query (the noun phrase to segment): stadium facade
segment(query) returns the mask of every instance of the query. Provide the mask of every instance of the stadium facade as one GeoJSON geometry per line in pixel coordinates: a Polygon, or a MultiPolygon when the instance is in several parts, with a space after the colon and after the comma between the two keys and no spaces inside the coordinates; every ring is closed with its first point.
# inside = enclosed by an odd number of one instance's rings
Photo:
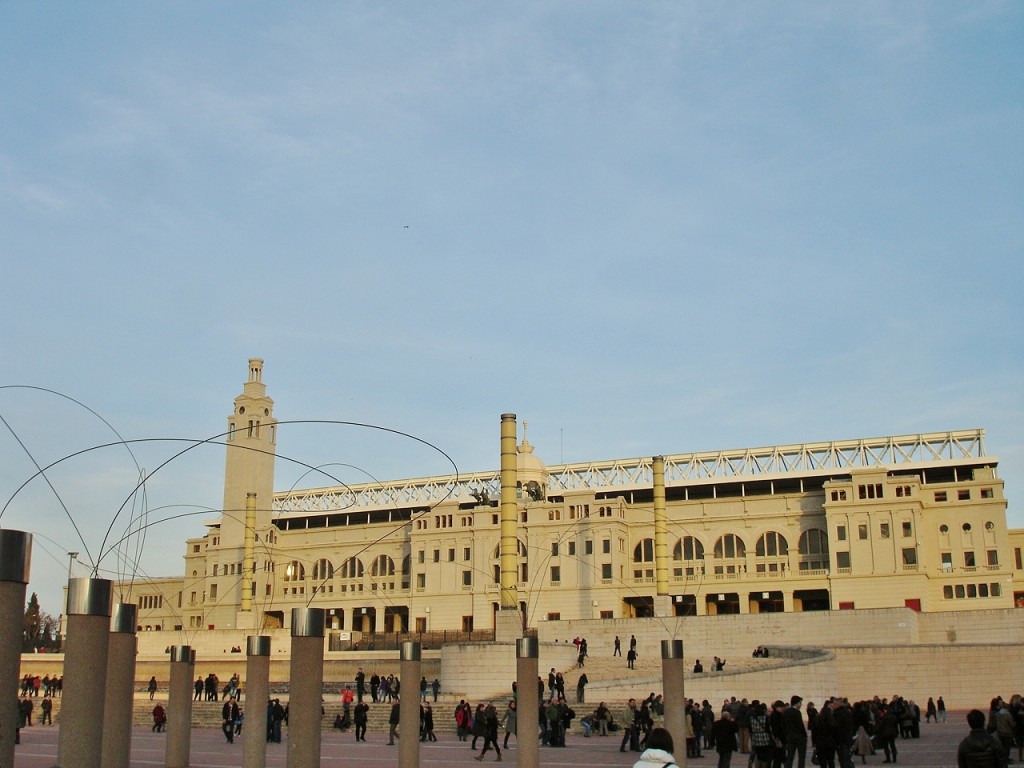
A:
{"type": "MultiPolygon", "coordinates": [[[[986,454],[981,429],[547,466],[524,436],[515,449],[515,599],[525,628],[548,621],[910,607],[923,613],[1024,607],[1023,530],[1007,530],[1004,485],[997,475],[997,459],[986,454]]],[[[502,604],[502,472],[441,476],[285,492],[272,489],[278,425],[263,380],[263,361],[254,358],[228,420],[223,510],[202,536],[185,542],[185,576],[136,581],[122,599],[139,604],[139,630],[259,630],[285,627],[294,606],[325,608],[330,631],[350,633],[493,630],[502,604]]]]}

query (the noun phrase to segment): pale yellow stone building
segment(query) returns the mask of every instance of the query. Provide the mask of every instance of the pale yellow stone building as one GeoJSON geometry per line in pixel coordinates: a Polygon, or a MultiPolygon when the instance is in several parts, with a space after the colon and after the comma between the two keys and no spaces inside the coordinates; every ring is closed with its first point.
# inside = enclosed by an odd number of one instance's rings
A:
{"type": "MultiPolygon", "coordinates": [[[[1024,606],[1023,531],[1006,529],[1007,504],[995,457],[986,455],[982,429],[664,456],[669,595],[656,596],[652,458],[547,466],[524,436],[518,447],[519,601],[526,627],[546,622],[659,615],[711,615],[909,607],[921,612],[989,610],[1024,606]]],[[[330,631],[352,633],[492,630],[499,603],[499,471],[283,492],[272,489],[278,424],[262,378],[263,361],[254,359],[228,420],[223,513],[208,522],[206,535],[186,541],[185,576],[136,582],[128,599],[139,604],[140,630],[253,630],[285,626],[294,606],[326,608],[330,631]]]]}

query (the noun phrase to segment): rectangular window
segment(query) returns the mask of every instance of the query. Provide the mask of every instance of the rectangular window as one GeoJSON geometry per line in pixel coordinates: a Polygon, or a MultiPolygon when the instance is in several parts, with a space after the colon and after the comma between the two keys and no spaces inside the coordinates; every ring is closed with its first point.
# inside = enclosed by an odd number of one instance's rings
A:
{"type": "Polygon", "coordinates": [[[552,584],[556,584],[560,583],[560,566],[551,566],[550,571],[550,580],[552,584]]]}
{"type": "Polygon", "coordinates": [[[858,485],[858,497],[861,499],[866,499],[883,498],[883,487],[881,483],[876,484],[858,485]]]}
{"type": "Polygon", "coordinates": [[[610,543],[611,545],[610,539],[606,539],[602,541],[602,553],[609,554],[611,551],[610,543]]]}
{"type": "Polygon", "coordinates": [[[613,619],[614,615],[613,611],[607,610],[601,610],[600,613],[600,619],[613,619]]]}
{"type": "Polygon", "coordinates": [[[982,488],[980,494],[982,499],[989,499],[993,498],[993,489],[989,488],[982,488]]]}
{"type": "Polygon", "coordinates": [[[964,551],[964,566],[972,568],[976,566],[975,553],[972,551],[964,551]]]}
{"type": "Polygon", "coordinates": [[[851,568],[851,561],[850,552],[846,551],[842,551],[840,552],[836,552],[836,562],[837,568],[851,568]]]}
{"type": "Polygon", "coordinates": [[[916,548],[911,547],[902,549],[902,560],[904,565],[917,565],[917,553],[916,548]]]}
{"type": "Polygon", "coordinates": [[[468,570],[464,570],[462,573],[462,582],[463,586],[472,586],[472,571],[468,570]]]}
{"type": "Polygon", "coordinates": [[[999,565],[998,551],[994,549],[987,551],[987,565],[995,567],[999,565]]]}
{"type": "Polygon", "coordinates": [[[560,620],[560,613],[556,612],[549,612],[547,615],[547,621],[556,621],[560,620]]]}
{"type": "Polygon", "coordinates": [[[435,563],[439,563],[440,561],[440,551],[439,549],[435,549],[434,551],[433,549],[433,562],[435,563]]]}
{"type": "Polygon", "coordinates": [[[608,580],[612,579],[612,563],[603,563],[601,566],[601,579],[608,580]]]}
{"type": "Polygon", "coordinates": [[[568,543],[568,555],[573,557],[576,553],[576,544],[573,540],[568,543]]]}
{"type": "Polygon", "coordinates": [[[977,598],[977,588],[975,584],[967,584],[967,598],[977,598]]]}
{"type": "Polygon", "coordinates": [[[1016,547],[1014,550],[1015,566],[1016,570],[1024,570],[1024,553],[1022,553],[1022,548],[1016,547]]]}
{"type": "Polygon", "coordinates": [[[421,550],[421,551],[418,552],[418,562],[421,563],[421,564],[425,562],[425,552],[421,550]]]}
{"type": "Polygon", "coordinates": [[[215,600],[218,596],[218,584],[210,584],[210,598],[215,600]]]}
{"type": "Polygon", "coordinates": [[[978,585],[978,592],[980,597],[984,598],[989,596],[989,591],[988,584],[983,583],[978,585]]]}
{"type": "Polygon", "coordinates": [[[463,553],[463,561],[467,561],[471,560],[471,547],[465,547],[463,553]]]}
{"type": "Polygon", "coordinates": [[[943,502],[947,501],[947,493],[944,491],[938,491],[934,493],[934,500],[937,502],[943,502]]]}
{"type": "Polygon", "coordinates": [[[951,569],[953,564],[952,561],[952,552],[942,552],[940,556],[941,558],[941,565],[943,569],[951,569]]]}
{"type": "Polygon", "coordinates": [[[958,500],[970,500],[971,497],[969,489],[959,489],[957,493],[958,497],[958,500]]]}
{"type": "Polygon", "coordinates": [[[998,583],[990,583],[990,590],[991,596],[995,597],[999,597],[1001,594],[1001,585],[998,583]]]}
{"type": "Polygon", "coordinates": [[[901,525],[902,535],[904,538],[908,538],[912,536],[912,523],[909,521],[903,521],[901,525]]]}
{"type": "Polygon", "coordinates": [[[425,574],[421,573],[416,575],[416,585],[418,589],[425,589],[425,585],[426,583],[425,578],[425,574]]]}
{"type": "Polygon", "coordinates": [[[890,527],[889,523],[880,523],[880,536],[882,539],[886,539],[890,538],[890,527]]]}
{"type": "Polygon", "coordinates": [[[836,531],[838,541],[845,541],[847,537],[846,525],[838,525],[836,531]]]}
{"type": "Polygon", "coordinates": [[[953,599],[953,585],[945,585],[943,588],[943,597],[946,599],[953,599]]]}
{"type": "Polygon", "coordinates": [[[559,543],[554,541],[551,545],[551,556],[559,556],[559,543]]]}
{"type": "Polygon", "coordinates": [[[584,555],[593,555],[593,540],[586,540],[584,543],[584,555]]]}
{"type": "Polygon", "coordinates": [[[955,586],[955,597],[958,599],[963,599],[966,595],[964,585],[959,584],[955,586]]]}
{"type": "Polygon", "coordinates": [[[858,537],[860,540],[864,540],[868,539],[868,528],[867,524],[858,524],[858,537]]]}
{"type": "Polygon", "coordinates": [[[455,552],[456,552],[455,548],[449,548],[448,553],[448,561],[450,562],[454,562],[455,560],[455,552]]]}

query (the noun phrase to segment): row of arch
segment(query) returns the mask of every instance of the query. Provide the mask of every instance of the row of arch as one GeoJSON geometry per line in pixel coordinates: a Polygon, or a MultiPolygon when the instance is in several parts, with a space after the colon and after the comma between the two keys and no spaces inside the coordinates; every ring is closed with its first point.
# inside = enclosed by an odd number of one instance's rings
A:
{"type": "MultiPolygon", "coordinates": [[[[789,555],[789,545],[785,535],[776,531],[768,531],[761,535],[755,543],[754,553],[756,557],[785,557],[789,555]]],[[[720,536],[715,542],[712,551],[715,559],[736,559],[745,558],[747,554],[747,545],[741,536],[731,533],[720,536]]],[[[800,555],[811,556],[828,556],[828,533],[821,529],[807,529],[801,535],[798,542],[798,551],[800,555]]],[[[676,541],[672,553],[672,559],[676,561],[692,561],[705,559],[705,546],[701,540],[692,536],[684,536],[676,541]]],[[[633,549],[633,563],[645,563],[654,562],[654,539],[648,538],[641,540],[633,549]]]]}
{"type": "MultiPolygon", "coordinates": [[[[371,559],[368,569],[360,557],[351,557],[343,560],[337,568],[328,558],[320,558],[312,564],[311,577],[314,581],[326,581],[338,576],[343,580],[361,579],[368,573],[371,578],[384,578],[394,576],[399,567],[401,575],[409,575],[411,567],[411,556],[406,554],[398,568],[394,559],[384,553],[371,559]]],[[[789,543],[782,533],[768,530],[758,538],[754,546],[754,555],[759,558],[785,557],[789,556],[789,543]]],[[[747,544],[739,534],[729,533],[717,538],[711,550],[715,559],[741,559],[747,556],[747,544]]],[[[798,553],[803,556],[827,556],[829,552],[827,532],[821,529],[808,529],[801,533],[798,543],[798,553]]],[[[677,561],[705,560],[705,545],[699,538],[689,535],[677,539],[672,550],[672,560],[677,561]]],[[[654,563],[654,538],[645,538],[635,545],[632,559],[634,563],[654,563]]],[[[304,581],[307,577],[305,564],[294,559],[285,568],[284,581],[304,581]]],[[[527,546],[518,540],[519,558],[527,558],[527,546]]],[[[500,546],[493,549],[492,560],[500,558],[500,546]]]]}

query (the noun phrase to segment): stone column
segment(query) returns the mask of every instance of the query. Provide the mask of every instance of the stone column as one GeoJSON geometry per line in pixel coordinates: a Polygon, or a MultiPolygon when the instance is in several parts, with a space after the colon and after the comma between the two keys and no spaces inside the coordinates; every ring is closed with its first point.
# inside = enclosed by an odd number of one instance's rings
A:
{"type": "Polygon", "coordinates": [[[661,649],[665,715],[664,720],[665,728],[671,733],[674,744],[676,763],[680,768],[686,768],[686,745],[684,674],[683,640],[661,640],[661,649]]]}
{"type": "Polygon", "coordinates": [[[495,618],[495,639],[499,642],[509,642],[522,636],[522,616],[520,612],[517,588],[519,577],[519,560],[517,531],[518,503],[517,485],[518,467],[516,442],[517,432],[516,415],[511,413],[501,414],[500,453],[500,533],[499,554],[500,598],[499,610],[495,618]]]}
{"type": "Polygon", "coordinates": [[[195,653],[188,645],[170,647],[170,681],[167,711],[167,735],[165,755],[165,768],[188,768],[190,757],[191,723],[195,659],[195,653]]]}
{"type": "Polygon", "coordinates": [[[137,605],[128,603],[118,603],[113,606],[110,628],[109,648],[106,675],[106,686],[104,710],[104,723],[101,754],[103,768],[129,768],[131,755],[131,739],[133,718],[137,639],[137,605]]]}
{"type": "Polygon", "coordinates": [[[291,617],[291,647],[288,712],[289,716],[287,748],[287,768],[316,768],[320,767],[321,747],[321,720],[325,618],[325,612],[322,608],[292,608],[291,617]]]}
{"type": "Polygon", "coordinates": [[[64,666],[64,689],[61,702],[61,725],[58,740],[58,764],[78,768],[102,768],[102,740],[105,727],[104,713],[113,591],[113,584],[109,580],[94,578],[72,578],[68,586],[67,632],[64,666]]]}
{"type": "Polygon", "coordinates": [[[269,697],[269,672],[271,649],[271,638],[267,636],[247,636],[247,653],[246,676],[244,683],[244,692],[245,700],[244,709],[246,713],[242,736],[243,746],[243,768],[266,768],[266,707],[269,697]]]}
{"type": "Polygon", "coordinates": [[[421,672],[421,645],[417,642],[402,642],[400,650],[400,671],[399,678],[401,682],[400,713],[399,768],[415,768],[419,767],[420,751],[419,731],[420,703],[417,693],[421,672]]]}
{"type": "Polygon", "coordinates": [[[21,531],[0,529],[0,687],[10,693],[0,698],[0,766],[14,766],[16,731],[20,718],[16,693],[19,689],[20,679],[20,665],[25,607],[26,586],[29,580],[32,543],[32,535],[21,531]]]}
{"type": "Polygon", "coordinates": [[[654,616],[664,617],[671,616],[673,612],[669,590],[669,562],[665,481],[665,464],[663,456],[653,456],[652,461],[654,524],[654,550],[655,560],[656,594],[654,601],[654,616]]]}
{"type": "Polygon", "coordinates": [[[516,643],[517,663],[517,714],[516,753],[519,768],[539,768],[539,749],[538,726],[540,700],[538,690],[538,670],[539,644],[537,638],[520,638],[516,643]]]}

